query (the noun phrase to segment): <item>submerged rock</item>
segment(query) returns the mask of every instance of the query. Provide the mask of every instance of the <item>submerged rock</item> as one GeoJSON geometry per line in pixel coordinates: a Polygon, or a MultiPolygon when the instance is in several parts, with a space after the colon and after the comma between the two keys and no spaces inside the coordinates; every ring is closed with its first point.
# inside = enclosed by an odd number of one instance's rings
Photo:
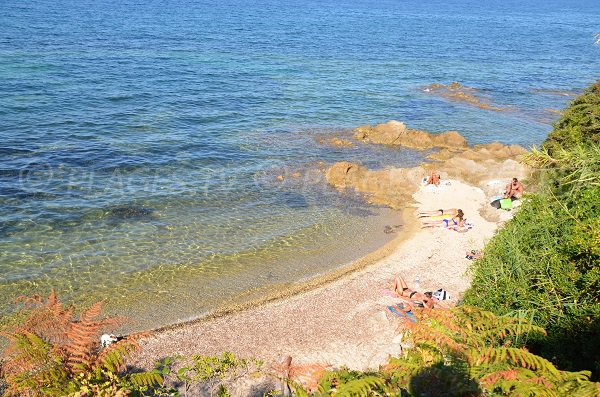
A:
{"type": "Polygon", "coordinates": [[[116,221],[135,220],[151,220],[155,219],[154,212],[152,208],[140,206],[132,205],[124,205],[111,208],[107,211],[108,217],[112,220],[116,221]]]}
{"type": "Polygon", "coordinates": [[[506,111],[510,108],[493,105],[489,99],[483,98],[476,93],[478,92],[475,88],[464,86],[457,82],[452,82],[451,84],[447,85],[436,83],[431,84],[422,90],[431,94],[442,96],[441,97],[466,103],[483,109],[497,111],[506,111]]]}
{"type": "Polygon", "coordinates": [[[324,144],[333,146],[337,147],[341,147],[350,148],[354,146],[353,142],[347,139],[341,138],[336,136],[330,137],[322,136],[320,136],[316,138],[316,140],[319,144],[324,144]]]}
{"type": "Polygon", "coordinates": [[[373,126],[363,126],[359,127],[354,130],[354,137],[359,140],[376,144],[397,145],[418,149],[425,149],[435,147],[449,148],[454,149],[463,148],[467,146],[467,140],[456,131],[450,131],[439,134],[431,134],[425,131],[410,129],[402,122],[392,120],[386,123],[373,126]]]}

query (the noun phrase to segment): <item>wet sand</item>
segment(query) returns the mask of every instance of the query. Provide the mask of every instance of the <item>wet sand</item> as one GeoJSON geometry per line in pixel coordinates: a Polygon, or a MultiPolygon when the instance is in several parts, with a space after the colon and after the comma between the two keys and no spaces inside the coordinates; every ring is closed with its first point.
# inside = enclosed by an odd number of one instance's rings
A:
{"type": "Polygon", "coordinates": [[[158,359],[176,354],[188,355],[195,354],[209,355],[229,351],[243,357],[258,357],[268,364],[282,361],[282,357],[291,355],[296,363],[325,363],[336,367],[344,365],[354,369],[376,368],[387,361],[388,354],[399,354],[402,342],[396,336],[399,320],[388,314],[386,306],[396,301],[381,293],[380,288],[390,288],[395,274],[402,274],[411,286],[416,277],[420,277],[420,290],[447,289],[454,304],[469,285],[470,279],[466,272],[470,262],[465,257],[465,250],[481,249],[497,228],[499,223],[485,220],[478,212],[488,204],[485,193],[479,188],[454,180],[449,185],[421,187],[413,196],[417,204],[404,212],[406,227],[393,242],[338,272],[294,286],[275,295],[221,311],[201,320],[155,331],[151,336],[142,341],[142,353],[134,364],[148,368],[158,359]],[[440,208],[462,208],[467,218],[476,226],[466,234],[444,229],[420,229],[420,224],[416,217],[417,210],[433,210],[440,208]]]}

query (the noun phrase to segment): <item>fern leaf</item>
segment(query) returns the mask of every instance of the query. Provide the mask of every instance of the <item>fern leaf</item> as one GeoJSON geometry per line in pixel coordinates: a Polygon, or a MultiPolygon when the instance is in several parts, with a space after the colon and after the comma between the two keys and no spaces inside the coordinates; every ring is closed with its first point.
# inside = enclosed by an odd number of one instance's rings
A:
{"type": "Polygon", "coordinates": [[[163,383],[163,378],[160,374],[152,372],[144,372],[138,373],[129,374],[126,379],[136,388],[159,386],[163,383]]]}
{"type": "Polygon", "coordinates": [[[383,380],[377,377],[373,376],[369,376],[359,379],[352,380],[347,383],[342,384],[332,396],[345,397],[367,397],[369,393],[375,390],[384,388],[385,384],[383,380]]]}

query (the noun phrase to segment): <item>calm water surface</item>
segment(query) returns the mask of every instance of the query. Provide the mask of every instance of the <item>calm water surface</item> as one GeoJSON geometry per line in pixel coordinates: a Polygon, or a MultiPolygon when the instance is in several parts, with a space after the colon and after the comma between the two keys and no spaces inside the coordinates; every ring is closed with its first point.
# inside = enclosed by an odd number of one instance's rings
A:
{"type": "Polygon", "coordinates": [[[599,32],[600,3],[596,1],[417,1],[184,1],[130,1],[42,0],[34,2],[3,0],[0,15],[0,314],[10,313],[10,301],[19,294],[56,288],[65,299],[83,301],[109,298],[109,309],[135,318],[140,328],[166,324],[206,312],[231,299],[278,284],[300,280],[338,267],[390,239],[382,229],[399,221],[386,210],[364,206],[360,198],[344,196],[326,186],[317,170],[327,163],[342,160],[360,161],[371,167],[417,165],[425,153],[359,145],[349,150],[318,144],[315,136],[396,118],[413,127],[432,131],[459,130],[472,143],[502,142],[529,145],[539,143],[549,131],[555,115],[547,110],[564,108],[571,96],[600,76],[600,46],[593,45],[594,34],[599,32]],[[512,107],[510,112],[492,112],[426,94],[422,86],[453,81],[481,89],[481,94],[500,105],[512,107]],[[277,175],[287,176],[283,183],[276,180],[277,175]]]}

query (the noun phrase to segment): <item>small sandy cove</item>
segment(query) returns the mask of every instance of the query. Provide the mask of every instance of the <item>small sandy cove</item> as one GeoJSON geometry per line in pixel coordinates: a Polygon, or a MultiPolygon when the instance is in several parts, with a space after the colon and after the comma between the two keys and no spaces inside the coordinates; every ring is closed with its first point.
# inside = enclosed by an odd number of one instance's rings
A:
{"type": "Polygon", "coordinates": [[[498,223],[490,222],[480,216],[480,209],[489,205],[483,190],[453,179],[449,185],[423,187],[413,196],[417,204],[407,212],[405,222],[412,224],[413,232],[401,234],[388,255],[372,264],[332,282],[307,292],[281,300],[227,315],[157,332],[142,342],[142,354],[135,364],[148,368],[158,359],[176,354],[190,355],[194,354],[209,355],[230,351],[241,357],[257,357],[268,363],[280,362],[284,356],[292,356],[295,364],[320,363],[338,367],[344,365],[354,369],[376,368],[387,361],[388,355],[398,355],[401,350],[401,340],[397,337],[399,319],[389,314],[386,306],[395,303],[395,299],[381,293],[381,288],[391,288],[394,275],[402,275],[413,289],[415,277],[420,277],[420,291],[446,289],[455,303],[469,286],[470,280],[466,272],[470,262],[464,257],[467,250],[482,248],[498,228],[498,223]],[[469,223],[474,223],[474,228],[465,233],[442,229],[421,229],[416,214],[419,210],[434,210],[441,208],[462,208],[469,223]]]}

